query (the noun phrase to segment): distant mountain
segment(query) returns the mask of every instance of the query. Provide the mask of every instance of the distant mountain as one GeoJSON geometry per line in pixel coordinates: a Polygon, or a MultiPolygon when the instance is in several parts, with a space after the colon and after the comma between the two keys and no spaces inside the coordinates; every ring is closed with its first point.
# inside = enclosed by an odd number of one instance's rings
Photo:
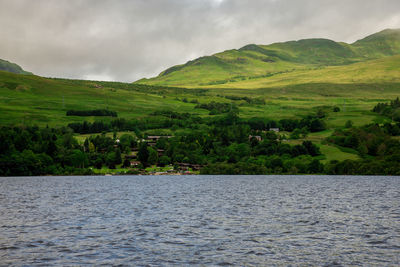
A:
{"type": "Polygon", "coordinates": [[[342,66],[400,54],[400,29],[387,29],[350,44],[324,39],[308,39],[263,45],[250,44],[238,49],[229,50],[209,56],[204,56],[181,65],[174,66],[162,72],[156,77],[149,79],[141,79],[135,83],[154,85],[163,85],[189,87],[202,87],[215,86],[243,81],[256,78],[266,78],[279,74],[302,70],[307,70],[332,66],[342,66]]]}
{"type": "Polygon", "coordinates": [[[5,71],[18,74],[33,74],[30,72],[28,72],[24,70],[18,65],[14,63],[12,63],[8,61],[0,59],[0,71],[5,71]]]}

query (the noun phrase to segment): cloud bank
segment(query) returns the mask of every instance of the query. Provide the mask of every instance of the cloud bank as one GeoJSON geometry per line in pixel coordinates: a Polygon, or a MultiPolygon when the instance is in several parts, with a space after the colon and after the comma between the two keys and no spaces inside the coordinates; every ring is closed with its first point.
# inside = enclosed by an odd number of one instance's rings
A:
{"type": "Polygon", "coordinates": [[[25,69],[41,76],[104,80],[111,80],[131,82],[144,77],[152,77],[170,66],[184,63],[189,60],[233,48],[239,48],[250,43],[262,44],[306,38],[320,37],[340,41],[351,42],[386,28],[400,28],[400,0],[253,0],[249,1],[237,0],[34,0],[0,0],[0,58],[17,63],[25,69]]]}

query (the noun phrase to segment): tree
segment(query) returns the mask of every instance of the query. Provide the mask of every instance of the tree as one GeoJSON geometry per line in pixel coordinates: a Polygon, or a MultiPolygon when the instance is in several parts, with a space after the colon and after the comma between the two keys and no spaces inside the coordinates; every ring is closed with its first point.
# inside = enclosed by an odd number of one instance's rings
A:
{"type": "Polygon", "coordinates": [[[95,148],[94,144],[91,142],[89,144],[89,152],[92,153],[96,151],[95,148]]]}
{"type": "Polygon", "coordinates": [[[313,162],[312,160],[308,166],[308,169],[309,173],[322,173],[324,168],[322,164],[318,161],[320,160],[314,159],[313,162]]]}
{"type": "Polygon", "coordinates": [[[138,159],[142,164],[145,168],[148,164],[149,152],[147,148],[148,146],[146,142],[142,142],[141,144],[140,142],[138,154],[138,159]]]}
{"type": "Polygon", "coordinates": [[[121,164],[122,163],[121,152],[121,151],[118,147],[115,152],[115,162],[113,163],[117,164],[121,164]]]}
{"type": "Polygon", "coordinates": [[[303,141],[302,145],[305,147],[309,155],[314,156],[320,155],[320,151],[318,147],[314,145],[311,141],[303,141]]]}
{"type": "Polygon", "coordinates": [[[148,147],[149,156],[148,157],[148,163],[152,165],[157,164],[158,160],[158,154],[156,150],[150,147],[148,147]]]}
{"type": "Polygon", "coordinates": [[[353,122],[351,120],[347,120],[349,121],[346,121],[345,126],[345,128],[351,128],[353,126],[353,122]]]}
{"type": "Polygon", "coordinates": [[[116,153],[114,152],[109,152],[111,153],[107,153],[105,162],[106,160],[106,165],[107,165],[109,169],[115,169],[116,155],[116,153]]]}
{"type": "Polygon", "coordinates": [[[78,168],[86,168],[84,167],[88,165],[88,159],[85,153],[80,150],[76,149],[74,149],[67,158],[68,158],[68,161],[73,167],[78,168]]]}
{"type": "Polygon", "coordinates": [[[123,167],[126,167],[124,168],[130,167],[130,161],[127,159],[125,159],[123,163],[123,167]]]}
{"type": "Polygon", "coordinates": [[[101,169],[103,164],[103,160],[99,157],[98,156],[94,162],[94,167],[98,169],[101,169]]]}
{"type": "Polygon", "coordinates": [[[313,119],[311,122],[310,127],[310,131],[313,132],[317,132],[322,131],[326,129],[325,125],[323,121],[318,119],[313,119]]]}
{"type": "Polygon", "coordinates": [[[392,117],[393,120],[397,122],[400,122],[400,108],[396,108],[398,109],[394,110],[392,117]]]}
{"type": "Polygon", "coordinates": [[[171,159],[167,156],[163,155],[165,156],[161,156],[159,160],[160,167],[161,166],[165,166],[171,163],[171,159]]]}

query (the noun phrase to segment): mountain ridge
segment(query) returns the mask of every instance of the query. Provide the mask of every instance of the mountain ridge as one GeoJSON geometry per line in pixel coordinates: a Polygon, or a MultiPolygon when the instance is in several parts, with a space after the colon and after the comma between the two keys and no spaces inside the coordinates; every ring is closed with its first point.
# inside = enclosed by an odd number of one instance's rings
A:
{"type": "Polygon", "coordinates": [[[321,67],[346,65],[400,54],[400,29],[385,29],[349,44],[322,38],[314,38],[274,43],[267,45],[248,44],[238,49],[232,49],[191,60],[183,64],[173,66],[161,72],[158,76],[148,79],[144,78],[134,83],[187,87],[201,87],[229,82],[236,80],[249,79],[254,76],[268,76],[274,73],[321,67]]]}
{"type": "Polygon", "coordinates": [[[33,73],[25,71],[24,69],[15,63],[10,62],[6,60],[0,59],[0,71],[5,71],[17,74],[23,74],[30,75],[33,73]]]}

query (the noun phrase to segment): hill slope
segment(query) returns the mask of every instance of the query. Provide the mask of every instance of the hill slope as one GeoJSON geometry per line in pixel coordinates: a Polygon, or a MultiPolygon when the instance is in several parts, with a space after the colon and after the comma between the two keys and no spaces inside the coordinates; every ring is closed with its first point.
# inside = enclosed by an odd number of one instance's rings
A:
{"type": "Polygon", "coordinates": [[[264,45],[249,44],[239,49],[229,50],[209,56],[202,57],[188,62],[186,64],[174,66],[162,72],[159,76],[149,79],[141,79],[135,83],[154,85],[165,85],[185,87],[226,87],[226,84],[231,84],[227,87],[235,87],[235,83],[243,85],[243,81],[254,79],[263,79],[267,81],[270,77],[286,73],[299,71],[303,72],[313,69],[334,66],[344,66],[400,54],[400,30],[392,30],[388,29],[369,36],[352,44],[341,43],[325,39],[309,39],[264,45]]]}
{"type": "Polygon", "coordinates": [[[0,71],[5,71],[18,74],[33,74],[29,72],[28,72],[24,70],[18,65],[14,63],[12,63],[8,61],[0,59],[0,71]]]}

